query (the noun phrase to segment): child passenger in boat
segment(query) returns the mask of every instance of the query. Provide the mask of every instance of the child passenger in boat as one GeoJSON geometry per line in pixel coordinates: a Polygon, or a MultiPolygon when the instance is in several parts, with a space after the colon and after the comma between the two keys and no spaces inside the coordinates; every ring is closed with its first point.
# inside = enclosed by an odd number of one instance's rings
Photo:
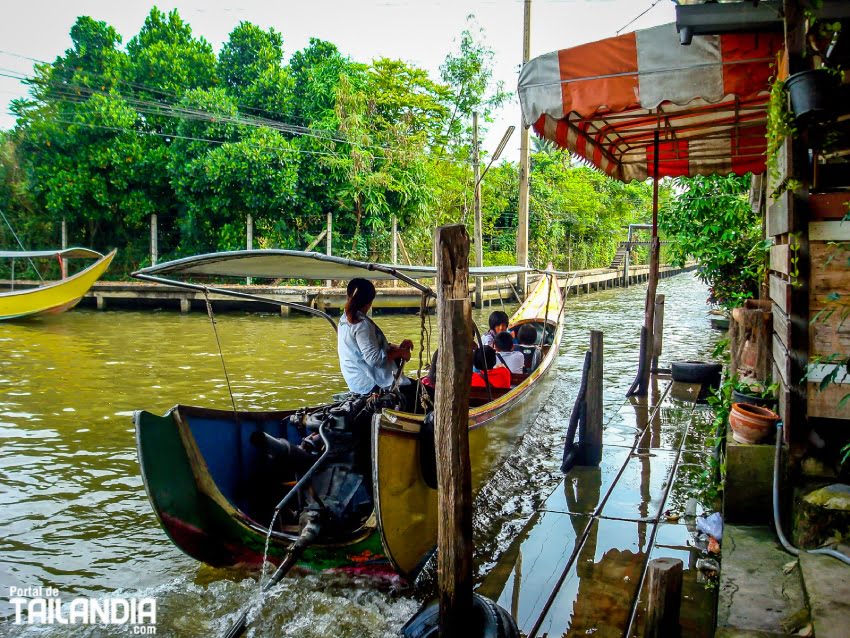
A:
{"type": "MultiPolygon", "coordinates": [[[[338,328],[338,353],[341,371],[350,391],[359,394],[367,394],[382,389],[390,389],[393,385],[398,363],[409,361],[413,344],[408,338],[398,345],[390,344],[381,330],[366,314],[372,306],[376,293],[374,285],[368,279],[356,278],[350,281],[347,288],[347,300],[338,328]]],[[[409,379],[402,375],[398,384],[403,390],[412,383],[409,379]]]]}
{"type": "Polygon", "coordinates": [[[493,311],[489,317],[489,330],[482,337],[482,344],[485,346],[489,346],[493,347],[495,338],[497,334],[507,331],[509,320],[508,315],[502,311],[493,311]]]}
{"type": "Polygon", "coordinates": [[[505,331],[497,334],[495,338],[494,345],[498,362],[497,367],[502,366],[508,368],[512,373],[519,374],[523,372],[525,358],[522,352],[514,350],[513,335],[509,332],[505,331]]]}
{"type": "Polygon", "coordinates": [[[510,370],[506,367],[496,367],[497,361],[496,351],[488,345],[476,350],[473,357],[474,367],[481,371],[472,373],[471,387],[477,387],[486,388],[488,380],[491,387],[505,389],[510,388],[511,382],[510,370]],[[484,370],[487,369],[486,380],[484,370]]]}

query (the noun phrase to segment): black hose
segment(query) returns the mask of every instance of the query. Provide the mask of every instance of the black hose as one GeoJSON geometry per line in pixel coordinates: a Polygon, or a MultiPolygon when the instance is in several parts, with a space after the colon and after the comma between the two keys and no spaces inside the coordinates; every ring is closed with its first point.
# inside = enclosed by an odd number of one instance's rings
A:
{"type": "Polygon", "coordinates": [[[837,559],[850,566],[850,557],[836,550],[829,548],[822,548],[811,550],[801,550],[793,546],[786,537],[783,531],[780,518],[779,495],[779,470],[783,437],[783,422],[778,420],[777,424],[773,479],[772,500],[775,530],[778,538],[785,551],[795,556],[799,556],[801,551],[806,553],[827,555],[837,559]]]}

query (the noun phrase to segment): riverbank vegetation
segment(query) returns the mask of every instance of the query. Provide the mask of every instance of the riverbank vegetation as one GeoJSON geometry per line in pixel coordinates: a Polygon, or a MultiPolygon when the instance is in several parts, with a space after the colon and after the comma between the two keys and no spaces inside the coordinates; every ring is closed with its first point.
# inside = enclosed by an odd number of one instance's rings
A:
{"type": "MultiPolygon", "coordinates": [[[[327,212],[333,215],[333,254],[389,261],[392,218],[396,215],[407,255],[415,263],[430,263],[433,227],[448,222],[472,222],[471,118],[477,110],[485,121],[512,97],[492,77],[492,53],[472,21],[466,25],[436,78],[409,63],[390,59],[354,61],[332,43],[316,39],[287,58],[281,33],[245,22],[238,24],[217,53],[174,11],[166,15],[154,7],[138,34],[125,43],[113,26],[81,16],[70,30],[72,46],[54,61],[35,65],[28,98],[13,102],[16,127],[0,134],[0,206],[28,248],[58,247],[62,219],[68,224],[69,244],[120,250],[110,276],[120,277],[150,262],[150,220],[157,215],[160,260],[246,246],[246,218],[254,219],[254,247],[304,249],[325,229],[327,212]]],[[[645,183],[621,184],[571,160],[569,154],[538,143],[532,157],[530,208],[530,253],[533,264],[575,269],[608,266],[629,223],[645,222],[650,215],[651,186],[645,183]]],[[[518,202],[518,166],[507,161],[491,168],[483,182],[483,222],[485,263],[513,263],[518,202]]],[[[0,248],[16,248],[6,225],[0,228],[0,248]]]]}
{"type": "Polygon", "coordinates": [[[742,305],[745,299],[758,297],[759,287],[764,278],[769,244],[762,241],[761,214],[750,205],[748,197],[751,178],[750,174],[743,176],[730,175],[726,176],[715,175],[676,179],[675,185],[678,195],[672,198],[659,216],[659,229],[671,243],[666,247],[673,261],[681,263],[693,257],[698,263],[698,277],[710,287],[710,301],[726,308],[742,305]]]}

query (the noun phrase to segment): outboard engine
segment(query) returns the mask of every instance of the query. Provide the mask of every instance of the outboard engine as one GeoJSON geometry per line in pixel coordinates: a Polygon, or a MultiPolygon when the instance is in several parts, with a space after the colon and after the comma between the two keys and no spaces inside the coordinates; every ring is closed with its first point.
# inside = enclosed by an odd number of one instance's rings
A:
{"type": "Polygon", "coordinates": [[[290,513],[297,517],[302,512],[313,511],[320,517],[323,537],[343,537],[360,528],[373,512],[370,434],[372,416],[381,408],[398,406],[398,399],[392,392],[379,395],[353,396],[337,404],[311,412],[300,410],[290,416],[285,424],[289,439],[277,439],[263,432],[256,432],[251,437],[251,442],[263,450],[267,459],[279,472],[279,480],[301,479],[309,474],[309,480],[303,484],[296,498],[288,499],[288,509],[298,503],[297,511],[290,513]]]}

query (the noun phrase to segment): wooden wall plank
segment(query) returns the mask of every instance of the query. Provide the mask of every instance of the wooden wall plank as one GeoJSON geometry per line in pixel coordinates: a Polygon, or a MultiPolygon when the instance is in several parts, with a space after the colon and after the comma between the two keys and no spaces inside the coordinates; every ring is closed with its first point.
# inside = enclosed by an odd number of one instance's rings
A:
{"type": "Polygon", "coordinates": [[[789,354],[784,345],[775,334],[772,341],[772,347],[773,359],[775,367],[778,372],[781,379],[787,387],[791,378],[791,359],[789,354]]]}
{"type": "Polygon", "coordinates": [[[772,308],[772,312],[773,330],[775,334],[787,348],[790,343],[791,327],[790,319],[787,314],[782,311],[775,303],[772,308]]]}
{"type": "Polygon", "coordinates": [[[850,388],[846,385],[831,385],[821,391],[817,383],[807,383],[807,416],[812,417],[846,419],[850,419],[850,398],[839,410],[838,403],[850,392],[850,388]]]}
{"type": "Polygon", "coordinates": [[[818,221],[837,220],[843,219],[848,212],[848,203],[850,203],[850,193],[843,191],[835,191],[837,192],[817,193],[810,194],[808,200],[808,211],[809,219],[818,221]]]}
{"type": "Polygon", "coordinates": [[[773,301],[781,310],[787,314],[789,312],[790,304],[791,286],[790,282],[782,280],[778,276],[771,274],[769,278],[769,291],[770,297],[773,301]]]}
{"type": "Polygon", "coordinates": [[[788,244],[784,244],[782,245],[775,245],[770,248],[770,270],[788,275],[790,271],[790,256],[791,252],[788,244]]]}
{"type": "Polygon", "coordinates": [[[792,203],[792,192],[786,191],[770,203],[767,210],[767,235],[771,237],[788,233],[791,227],[792,203]]]}
{"type": "Polygon", "coordinates": [[[788,424],[792,422],[790,413],[791,407],[791,399],[790,392],[782,379],[778,367],[774,363],[773,370],[773,381],[779,385],[777,393],[778,401],[777,412],[784,423],[788,424]]]}
{"type": "Polygon", "coordinates": [[[809,241],[850,241],[850,221],[846,222],[842,221],[820,221],[809,223],[809,241]]]}
{"type": "Polygon", "coordinates": [[[846,311],[845,305],[850,286],[850,250],[840,245],[830,245],[820,242],[812,242],[810,246],[812,275],[809,292],[809,306],[811,319],[818,315],[817,321],[809,321],[809,352],[811,356],[836,354],[850,354],[850,317],[843,319],[841,314],[846,311]],[[841,294],[839,301],[830,301],[829,296],[833,292],[841,294]],[[818,312],[833,309],[832,314],[818,312]]]}

